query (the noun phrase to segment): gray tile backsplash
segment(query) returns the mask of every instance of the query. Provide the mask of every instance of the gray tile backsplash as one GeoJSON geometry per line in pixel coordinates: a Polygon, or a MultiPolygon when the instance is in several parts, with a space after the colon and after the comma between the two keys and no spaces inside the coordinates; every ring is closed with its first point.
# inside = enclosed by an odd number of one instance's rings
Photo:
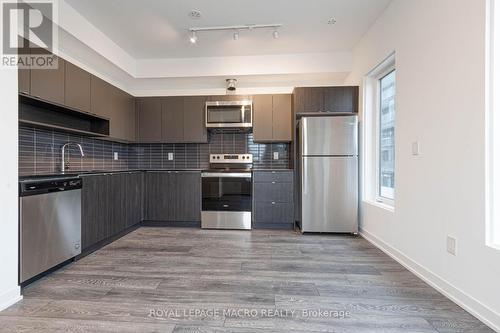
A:
{"type": "Polygon", "coordinates": [[[132,169],[205,169],[209,167],[209,154],[224,153],[252,153],[254,157],[254,168],[288,168],[290,159],[290,145],[281,143],[265,144],[254,143],[252,133],[209,133],[209,144],[127,144],[80,136],[52,130],[48,130],[25,126],[19,126],[19,172],[20,176],[56,173],[60,171],[60,150],[63,144],[69,141],[82,144],[85,155],[82,159],[77,148],[73,147],[68,148],[69,171],[78,171],[101,170],[116,171],[132,169]],[[279,152],[279,160],[273,160],[273,152],[279,152]],[[113,159],[113,152],[118,152],[118,160],[113,159]],[[173,153],[173,160],[168,160],[168,153],[173,153]]]}

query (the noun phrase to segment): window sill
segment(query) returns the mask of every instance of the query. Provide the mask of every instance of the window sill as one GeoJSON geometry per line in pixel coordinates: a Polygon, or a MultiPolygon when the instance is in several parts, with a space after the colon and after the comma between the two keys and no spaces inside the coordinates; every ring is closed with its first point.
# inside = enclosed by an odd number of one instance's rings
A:
{"type": "Polygon", "coordinates": [[[496,244],[496,243],[491,242],[486,244],[487,246],[488,247],[495,250],[500,251],[500,244],[496,244]]]}
{"type": "Polygon", "coordinates": [[[384,203],[378,202],[374,200],[363,200],[363,204],[364,203],[380,208],[390,212],[393,213],[395,212],[395,207],[384,203]]]}

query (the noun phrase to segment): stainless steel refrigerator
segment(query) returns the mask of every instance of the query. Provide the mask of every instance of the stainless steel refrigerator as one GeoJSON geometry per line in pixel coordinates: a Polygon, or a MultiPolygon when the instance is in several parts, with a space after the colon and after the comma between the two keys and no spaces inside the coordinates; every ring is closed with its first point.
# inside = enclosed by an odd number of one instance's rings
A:
{"type": "Polygon", "coordinates": [[[299,222],[302,232],[357,233],[358,229],[358,117],[353,115],[334,115],[330,116],[305,116],[301,118],[298,127],[298,155],[299,215],[299,222]]]}

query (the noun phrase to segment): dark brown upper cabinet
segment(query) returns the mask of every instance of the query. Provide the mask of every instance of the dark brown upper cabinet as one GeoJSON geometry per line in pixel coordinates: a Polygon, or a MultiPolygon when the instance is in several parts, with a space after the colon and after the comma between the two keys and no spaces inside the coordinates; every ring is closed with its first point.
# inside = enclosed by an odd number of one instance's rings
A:
{"type": "Polygon", "coordinates": [[[205,118],[204,114],[206,97],[202,96],[176,96],[174,97],[155,97],[139,98],[137,103],[138,107],[137,114],[137,141],[142,142],[183,143],[207,143],[207,132],[205,126],[205,118]]]}
{"type": "Polygon", "coordinates": [[[293,105],[294,113],[313,112],[337,112],[358,113],[358,107],[359,87],[347,86],[340,86],[338,87],[303,87],[295,88],[293,94],[293,105]]]}
{"type": "Polygon", "coordinates": [[[63,105],[65,97],[65,61],[57,56],[53,55],[51,56],[59,62],[57,68],[53,69],[38,69],[32,68],[30,71],[30,94],[35,97],[46,101],[63,105]]]}
{"type": "Polygon", "coordinates": [[[288,142],[292,141],[292,120],[291,99],[291,95],[283,94],[277,95],[253,95],[253,113],[254,115],[253,134],[255,142],[288,142]]]}
{"type": "Polygon", "coordinates": [[[184,115],[183,119],[184,133],[184,141],[191,143],[204,143],[208,142],[207,135],[207,131],[205,125],[205,105],[207,98],[203,96],[190,96],[188,97],[184,97],[184,115]]]}
{"type": "Polygon", "coordinates": [[[253,133],[254,141],[271,141],[273,138],[273,122],[272,124],[273,116],[272,103],[273,95],[253,95],[253,133]]]}
{"type": "Polygon", "coordinates": [[[308,88],[295,88],[293,92],[293,107],[295,113],[304,112],[318,112],[324,110],[324,88],[320,87],[312,87],[308,88]]]}
{"type": "Polygon", "coordinates": [[[136,134],[137,134],[136,140],[140,142],[162,142],[162,102],[160,97],[145,97],[136,99],[137,115],[137,130],[136,134]]]}
{"type": "Polygon", "coordinates": [[[109,118],[110,111],[112,107],[112,96],[111,98],[112,90],[112,86],[105,81],[97,77],[92,75],[91,78],[91,112],[99,116],[107,117],[109,118]]]}
{"type": "Polygon", "coordinates": [[[71,63],[66,61],[65,64],[65,105],[73,108],[87,112],[91,112],[91,74],[71,63]]]}
{"type": "Polygon", "coordinates": [[[166,97],[162,99],[162,128],[161,130],[162,142],[173,143],[177,143],[184,142],[184,97],[179,97],[166,97]]]}
{"type": "Polygon", "coordinates": [[[131,141],[135,140],[135,105],[132,96],[97,77],[91,75],[91,112],[97,115],[104,117],[109,118],[110,122],[109,135],[112,138],[127,141],[131,141]]]}
{"type": "Polygon", "coordinates": [[[324,87],[324,107],[325,111],[330,112],[341,112],[356,113],[358,112],[359,94],[359,87],[351,86],[345,86],[341,87],[324,87]]]}
{"type": "MultiPolygon", "coordinates": [[[[18,71],[18,92],[20,93],[29,95],[30,93],[31,77],[30,79],[31,74],[29,68],[20,68],[18,71]]],[[[30,51],[29,46],[29,42],[21,38],[19,38],[19,42],[24,44],[19,44],[24,46],[19,49],[19,54],[21,55],[25,55],[29,54],[30,51]]]]}
{"type": "Polygon", "coordinates": [[[119,139],[129,141],[135,140],[135,110],[133,101],[131,96],[125,92],[115,87],[112,87],[112,95],[111,93],[112,105],[111,112],[109,113],[110,123],[110,136],[119,139]]]}

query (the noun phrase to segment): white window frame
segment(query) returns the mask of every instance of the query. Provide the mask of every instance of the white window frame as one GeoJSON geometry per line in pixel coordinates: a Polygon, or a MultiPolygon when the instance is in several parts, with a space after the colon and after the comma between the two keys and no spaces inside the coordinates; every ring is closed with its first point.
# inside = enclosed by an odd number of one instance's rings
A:
{"type": "Polygon", "coordinates": [[[366,75],[364,82],[364,103],[365,101],[364,116],[365,127],[364,134],[364,170],[363,193],[364,201],[377,205],[392,211],[394,210],[396,197],[396,189],[395,187],[394,199],[387,198],[380,195],[380,122],[381,115],[380,104],[380,80],[391,72],[397,70],[395,53],[394,52],[366,75]]]}
{"type": "Polygon", "coordinates": [[[499,169],[500,163],[500,94],[494,92],[500,87],[500,60],[495,60],[500,54],[500,23],[494,20],[500,21],[500,0],[488,0],[487,5],[486,52],[486,68],[485,72],[486,82],[486,122],[485,126],[486,132],[485,144],[486,148],[486,182],[485,186],[486,190],[486,244],[491,247],[500,250],[500,207],[499,203],[500,197],[500,171],[494,171],[499,169]]]}
{"type": "Polygon", "coordinates": [[[380,149],[381,141],[380,142],[381,134],[381,127],[380,129],[381,121],[381,102],[380,98],[381,94],[381,80],[388,75],[396,70],[395,63],[391,63],[378,74],[374,77],[377,81],[376,86],[376,118],[376,128],[375,132],[376,142],[375,158],[376,156],[375,165],[375,170],[376,180],[375,185],[376,195],[375,200],[380,203],[391,206],[394,206],[394,197],[393,199],[382,196],[380,192],[381,188],[380,184],[381,172],[380,168],[381,160],[381,153],[380,149]]]}

